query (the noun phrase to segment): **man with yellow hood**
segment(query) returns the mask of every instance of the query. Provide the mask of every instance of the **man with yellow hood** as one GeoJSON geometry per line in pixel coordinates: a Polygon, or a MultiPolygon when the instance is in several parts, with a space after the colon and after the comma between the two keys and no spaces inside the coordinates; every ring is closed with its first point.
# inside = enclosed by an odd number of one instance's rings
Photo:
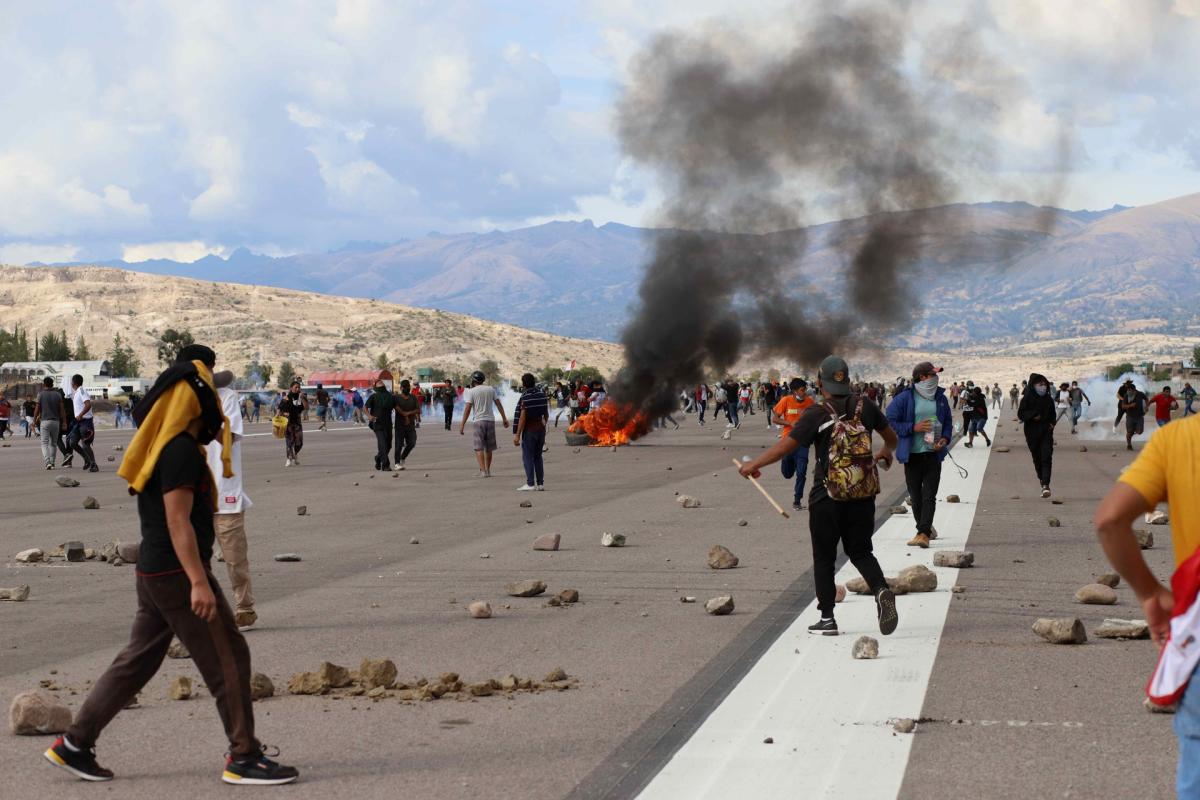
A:
{"type": "MultiPolygon", "coordinates": [[[[215,484],[202,447],[222,435],[224,453],[229,454],[230,432],[212,380],[215,353],[208,347],[193,344],[183,348],[176,363],[163,372],[132,414],[139,428],[117,473],[129,483],[129,493],[137,496],[141,534],[136,573],[137,608],[129,642],[95,684],[69,729],[44,753],[48,761],[87,781],[109,781],[114,774],[97,763],[93,747],[101,732],[120,710],[130,704],[160,667],[174,636],[185,646],[213,696],[230,745],[221,780],[228,783],[265,785],[295,782],[299,771],[267,758],[255,732],[250,688],[251,668],[249,650],[210,567],[214,541],[215,484]]],[[[221,465],[224,477],[233,477],[228,454],[221,465]]]]}

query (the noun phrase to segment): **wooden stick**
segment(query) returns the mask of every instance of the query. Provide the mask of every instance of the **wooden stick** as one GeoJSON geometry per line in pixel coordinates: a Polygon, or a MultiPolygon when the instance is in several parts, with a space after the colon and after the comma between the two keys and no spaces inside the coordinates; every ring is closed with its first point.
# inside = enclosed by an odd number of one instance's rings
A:
{"type": "MultiPolygon", "coordinates": [[[[788,513],[774,499],[758,481],[754,476],[747,476],[749,480],[767,500],[784,518],[790,518],[788,513]]],[[[740,469],[742,463],[737,458],[733,458],[733,463],[740,469]]]]}

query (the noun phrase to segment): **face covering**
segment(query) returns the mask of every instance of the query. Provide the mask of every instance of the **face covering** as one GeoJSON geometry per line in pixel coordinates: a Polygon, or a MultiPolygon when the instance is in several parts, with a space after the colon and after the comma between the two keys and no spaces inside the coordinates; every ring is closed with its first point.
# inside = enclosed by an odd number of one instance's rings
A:
{"type": "Polygon", "coordinates": [[[1047,386],[1045,385],[1039,384],[1035,386],[1036,393],[1040,396],[1045,396],[1047,392],[1047,386]]]}
{"type": "Polygon", "coordinates": [[[938,376],[935,374],[928,378],[914,383],[915,390],[925,399],[932,399],[939,384],[938,376]]]}
{"type": "Polygon", "coordinates": [[[1133,402],[1136,398],[1136,392],[1132,391],[1127,391],[1125,395],[1127,402],[1133,402]]]}

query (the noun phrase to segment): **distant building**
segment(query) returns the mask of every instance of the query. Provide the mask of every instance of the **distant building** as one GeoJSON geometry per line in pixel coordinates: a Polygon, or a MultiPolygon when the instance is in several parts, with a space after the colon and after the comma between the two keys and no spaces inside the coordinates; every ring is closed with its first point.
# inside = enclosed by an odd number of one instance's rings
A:
{"type": "Polygon", "coordinates": [[[69,389],[71,376],[79,373],[83,378],[85,387],[96,385],[107,385],[111,378],[110,363],[106,360],[81,361],[6,362],[0,365],[0,383],[41,383],[46,376],[54,379],[54,385],[69,389]]]}
{"type": "Polygon", "coordinates": [[[314,387],[319,382],[327,389],[365,389],[373,387],[376,380],[381,380],[391,389],[393,382],[393,375],[389,370],[370,369],[360,370],[318,370],[310,373],[307,379],[309,387],[314,387]]]}

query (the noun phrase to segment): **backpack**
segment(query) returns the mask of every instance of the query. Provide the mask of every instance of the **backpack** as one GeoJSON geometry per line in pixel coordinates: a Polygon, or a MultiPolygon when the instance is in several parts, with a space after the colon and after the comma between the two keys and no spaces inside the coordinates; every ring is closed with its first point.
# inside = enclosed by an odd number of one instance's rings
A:
{"type": "Polygon", "coordinates": [[[863,398],[859,395],[853,416],[848,419],[842,419],[830,403],[826,403],[824,407],[831,417],[833,424],[829,446],[827,474],[825,484],[826,491],[831,500],[846,501],[870,498],[880,494],[880,484],[871,444],[871,435],[861,422],[863,398]]]}

